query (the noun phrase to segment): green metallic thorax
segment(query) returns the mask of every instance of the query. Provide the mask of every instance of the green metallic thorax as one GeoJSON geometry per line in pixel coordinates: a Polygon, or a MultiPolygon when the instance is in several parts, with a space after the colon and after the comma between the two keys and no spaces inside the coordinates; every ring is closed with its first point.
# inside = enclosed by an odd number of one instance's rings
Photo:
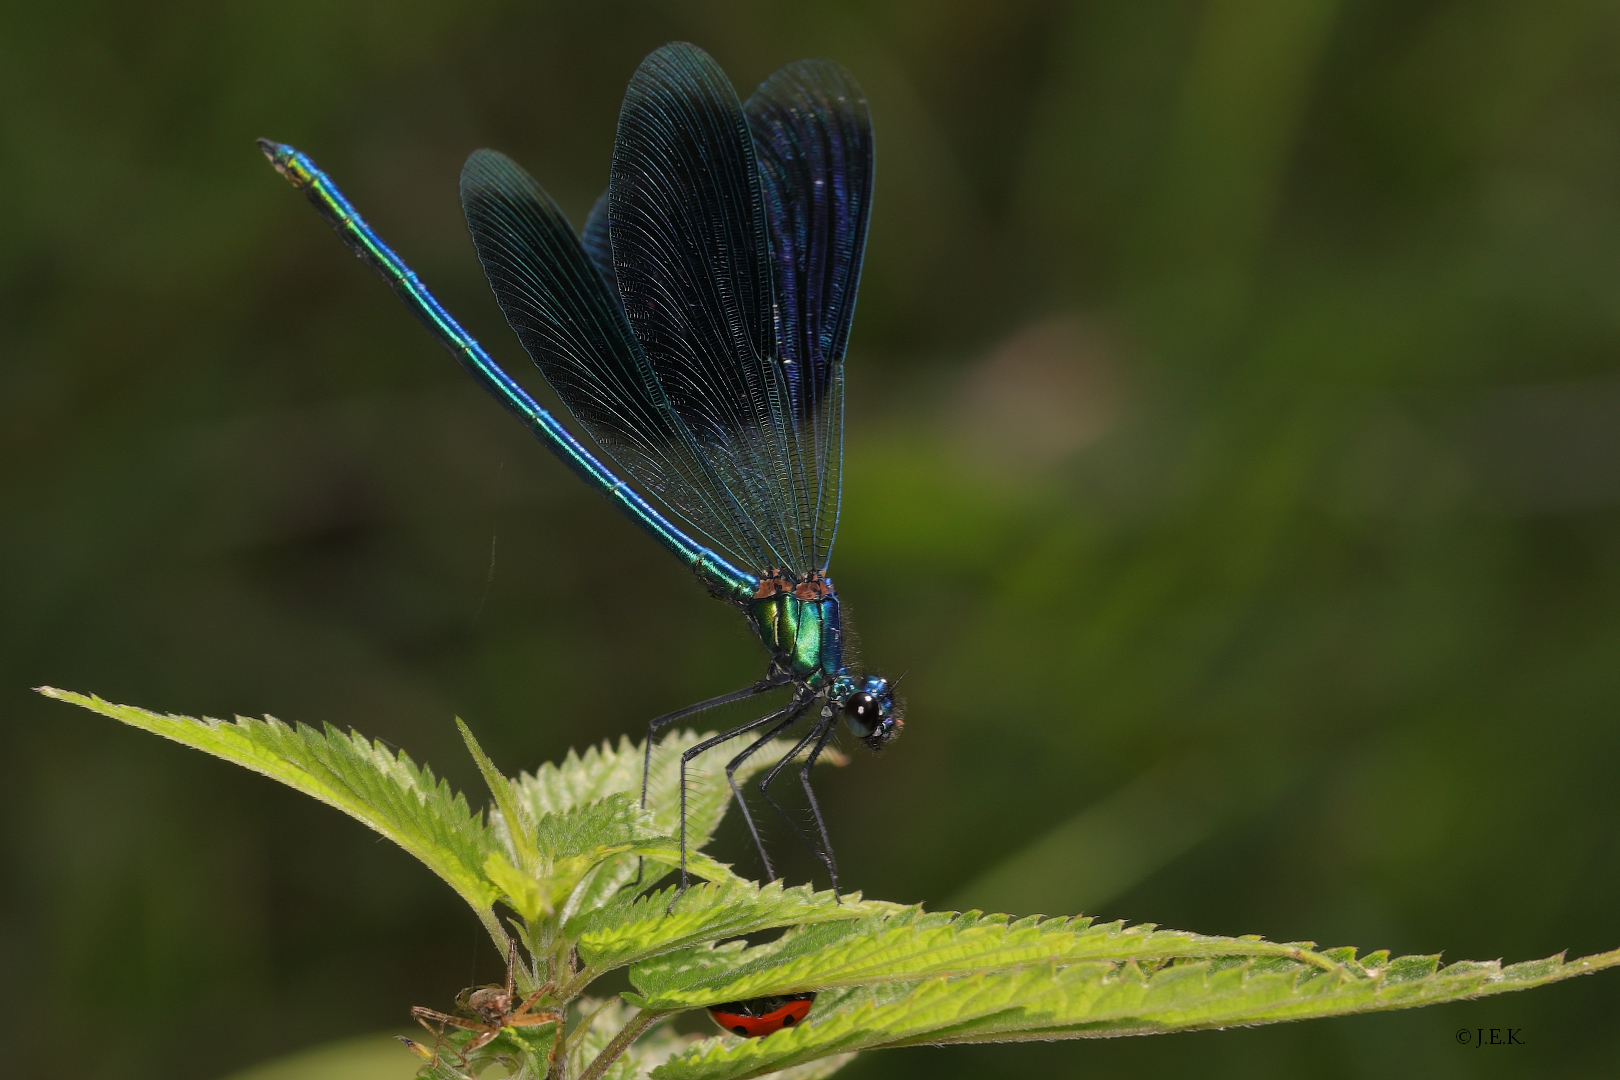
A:
{"type": "Polygon", "coordinates": [[[817,687],[843,669],[841,626],[838,600],[829,580],[821,579],[814,585],[794,588],[785,580],[768,580],[747,604],[748,614],[762,640],[783,669],[796,678],[817,687]]]}

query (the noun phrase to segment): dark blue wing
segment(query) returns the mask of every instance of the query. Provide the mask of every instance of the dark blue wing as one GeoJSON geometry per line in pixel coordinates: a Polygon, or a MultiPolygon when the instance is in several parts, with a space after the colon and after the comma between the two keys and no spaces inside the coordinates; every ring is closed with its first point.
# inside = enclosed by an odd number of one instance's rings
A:
{"type": "Polygon", "coordinates": [[[785,373],[777,359],[769,244],[761,183],[748,122],[728,79],[709,56],[693,46],[676,42],[651,53],[634,74],[621,110],[610,178],[608,211],[614,268],[624,311],[676,416],[686,425],[720,487],[741,509],[764,561],[753,568],[783,567],[805,573],[814,566],[805,519],[814,498],[802,486],[785,373]]]}
{"type": "Polygon", "coordinates": [[[617,277],[613,267],[608,215],[608,194],[605,190],[592,207],[581,234],[582,244],[590,260],[606,280],[615,305],[619,305],[617,277]]]}
{"type": "Polygon", "coordinates": [[[677,417],[603,276],[556,205],[527,173],[500,153],[481,149],[468,159],[460,179],[463,207],[482,265],[507,320],[562,402],[605,452],[721,554],[748,570],[761,566],[754,531],[716,478],[684,423],[677,417]]]}
{"type": "Polygon", "coordinates": [[[874,150],[871,120],[864,93],[850,73],[828,60],[804,60],[783,67],[762,84],[745,106],[758,160],[768,225],[776,302],[774,321],[777,355],[782,364],[789,393],[797,463],[803,474],[797,485],[809,496],[802,527],[809,531],[805,543],[817,567],[825,568],[836,532],[841,490],[843,359],[855,305],[873,190],[874,150]]]}
{"type": "Polygon", "coordinates": [[[636,71],[621,111],[609,189],[577,237],[549,198],[517,165],[487,150],[472,156],[463,174],[463,201],[479,255],[507,319],[566,406],[609,455],[726,558],[756,571],[776,566],[802,573],[825,567],[837,524],[841,464],[842,360],[858,282],[872,183],[872,133],[863,95],[848,73],[826,61],[807,61],[785,67],[760,87],[744,111],[723,73],[701,49],[677,43],[654,52],[636,71]]]}

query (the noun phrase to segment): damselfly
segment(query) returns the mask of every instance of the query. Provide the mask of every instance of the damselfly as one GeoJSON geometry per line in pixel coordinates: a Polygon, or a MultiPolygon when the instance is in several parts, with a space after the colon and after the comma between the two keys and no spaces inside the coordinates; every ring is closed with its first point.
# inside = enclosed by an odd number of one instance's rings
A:
{"type": "Polygon", "coordinates": [[[600,451],[642,487],[642,496],[528,395],[455,321],[308,157],[288,146],[260,140],[262,150],[468,370],[570,467],[689,567],[714,595],[740,608],[771,656],[761,681],[654,719],[649,723],[642,800],[653,739],[661,729],[700,712],[783,687],[791,693],[786,705],[688,748],[681,758],[681,888],[687,887],[685,771],[697,754],[745,735],[756,736],[725,768],[769,878],[774,878],[768,853],[733,776],[743,761],[808,718],[807,729],[758,784],[763,796],[823,862],[837,891],[837,868],[809,773],[840,720],[872,750],[881,748],[902,729],[897,699],[885,678],[856,671],[845,652],[838,597],[826,573],[840,512],[845,357],[873,193],[873,143],[867,101],[854,79],[834,62],[807,59],[781,68],[743,104],[714,60],[695,46],[675,42],[647,56],[630,82],[619,119],[608,188],[577,234],[542,187],[504,155],[483,149],[470,156],[460,177],[463,208],[480,260],[506,319],[554,391],[600,451]],[[768,793],[772,781],[802,755],[800,778],[815,819],[819,846],[768,793]]]}

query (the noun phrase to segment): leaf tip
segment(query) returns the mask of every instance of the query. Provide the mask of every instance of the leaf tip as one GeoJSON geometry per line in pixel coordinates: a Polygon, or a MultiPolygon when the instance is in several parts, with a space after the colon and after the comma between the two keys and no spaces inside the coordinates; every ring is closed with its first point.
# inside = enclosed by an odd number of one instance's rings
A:
{"type": "Polygon", "coordinates": [[[477,740],[464,720],[457,715],[454,720],[458,730],[472,755],[481,762],[487,758],[477,740]]]}
{"type": "Polygon", "coordinates": [[[434,1052],[419,1042],[404,1036],[395,1036],[396,1039],[404,1045],[406,1049],[423,1061],[433,1061],[435,1057],[434,1052]]]}

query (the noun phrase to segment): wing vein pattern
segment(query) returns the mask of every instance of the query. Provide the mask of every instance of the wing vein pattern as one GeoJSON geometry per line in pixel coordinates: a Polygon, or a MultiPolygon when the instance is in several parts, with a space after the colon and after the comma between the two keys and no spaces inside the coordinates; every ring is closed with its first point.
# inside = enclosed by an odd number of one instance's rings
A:
{"type": "Polygon", "coordinates": [[[718,552],[755,572],[777,566],[800,574],[825,569],[837,524],[841,471],[844,348],[853,311],[872,189],[872,140],[865,100],[851,76],[829,61],[803,61],[776,72],[744,106],[712,58],[679,42],[656,51],[636,70],[621,111],[609,185],[578,235],[539,185],[507,157],[487,150],[472,155],[462,173],[463,204],[478,254],[508,322],[566,407],[608,456],[718,552]]]}

